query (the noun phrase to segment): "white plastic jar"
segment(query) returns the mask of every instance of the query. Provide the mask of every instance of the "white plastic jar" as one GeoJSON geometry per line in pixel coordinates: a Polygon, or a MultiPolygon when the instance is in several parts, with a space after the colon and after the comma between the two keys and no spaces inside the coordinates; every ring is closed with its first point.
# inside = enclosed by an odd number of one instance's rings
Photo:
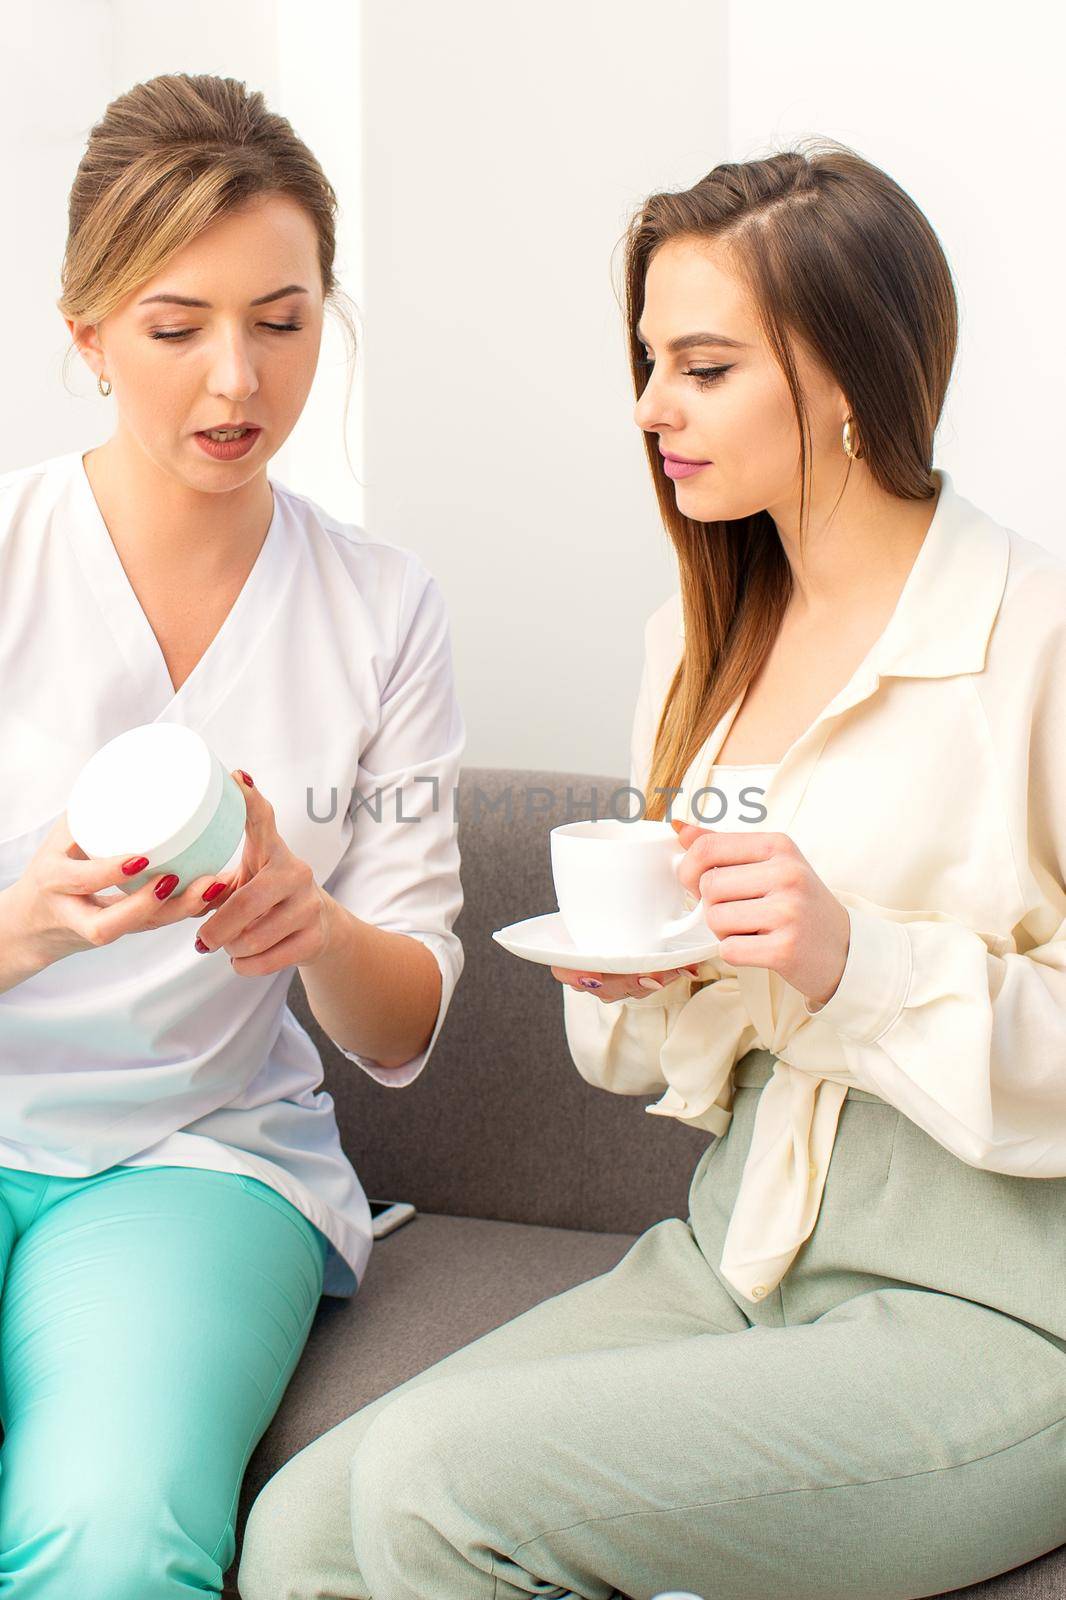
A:
{"type": "Polygon", "coordinates": [[[239,863],[243,850],[247,808],[241,788],[198,732],[181,724],[161,721],[131,728],[103,745],[80,770],[68,798],[67,819],[73,838],[87,857],[147,857],[149,866],[115,887],[130,894],[161,874],[172,873],[178,877],[175,894],[201,875],[220,876],[239,863]]]}

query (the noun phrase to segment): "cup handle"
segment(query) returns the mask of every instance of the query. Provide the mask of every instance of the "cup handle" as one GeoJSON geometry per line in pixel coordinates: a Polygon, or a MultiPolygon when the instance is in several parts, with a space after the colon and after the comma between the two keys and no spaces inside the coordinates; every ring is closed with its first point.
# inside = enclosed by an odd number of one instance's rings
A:
{"type": "MultiPolygon", "coordinates": [[[[693,910],[683,916],[667,922],[660,928],[659,937],[661,941],[667,941],[681,934],[695,931],[702,927],[710,938],[710,930],[706,923],[702,898],[693,910]]],[[[683,848],[674,859],[673,866],[676,875],[687,853],[683,848]]]]}
{"type": "Polygon", "coordinates": [[[661,927],[659,936],[662,941],[667,941],[678,935],[703,928],[709,939],[711,935],[704,914],[704,909],[702,900],[691,912],[682,917],[668,922],[661,927]]]}

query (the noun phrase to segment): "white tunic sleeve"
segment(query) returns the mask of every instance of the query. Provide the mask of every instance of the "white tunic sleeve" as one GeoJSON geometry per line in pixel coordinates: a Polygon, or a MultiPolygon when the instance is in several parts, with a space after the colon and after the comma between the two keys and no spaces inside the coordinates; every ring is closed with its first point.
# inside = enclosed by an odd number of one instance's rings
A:
{"type": "Polygon", "coordinates": [[[426,569],[413,559],[406,578],[399,622],[397,654],[381,695],[380,722],[361,754],[349,808],[353,834],[344,854],[322,887],[362,921],[418,939],[431,950],[441,971],[441,997],[433,1032],[425,1049],[400,1068],[385,1068],[369,1058],[337,1047],[375,1079],[391,1087],[405,1086],[421,1073],[435,1044],[463,966],[462,946],[451,928],[463,904],[453,806],[466,734],[455,691],[449,621],[440,587],[426,569]]]}
{"type": "Polygon", "coordinates": [[[1031,1177],[1066,1177],[1066,752],[1061,731],[1066,725],[1066,628],[1046,649],[1028,723],[1028,768],[1021,762],[1017,775],[1001,762],[1010,814],[1019,818],[1014,843],[1021,904],[1029,907],[1010,938],[976,931],[959,919],[884,908],[856,895],[840,893],[851,922],[850,948],[840,983],[824,1007],[803,1011],[834,1029],[856,1083],[888,1101],[960,1159],[977,1168],[1031,1177]]]}

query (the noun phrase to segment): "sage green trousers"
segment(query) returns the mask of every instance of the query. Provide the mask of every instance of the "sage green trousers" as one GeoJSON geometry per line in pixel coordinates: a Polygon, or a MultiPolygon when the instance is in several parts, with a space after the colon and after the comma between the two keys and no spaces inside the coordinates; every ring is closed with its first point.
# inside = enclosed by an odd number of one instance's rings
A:
{"type": "Polygon", "coordinates": [[[909,1600],[950,1591],[999,1573],[1066,1543],[1066,1180],[1025,1179],[969,1168],[878,1097],[851,1089],[843,1106],[819,1219],[779,1287],[758,1304],[745,1301],[719,1276],[718,1263],[761,1089],[775,1066],[770,1052],[754,1049],[737,1065],[731,1126],[703,1155],[692,1178],[689,1220],[666,1219],[643,1233],[613,1270],[541,1303],[371,1403],[300,1452],[261,1491],[246,1529],[239,1580],[243,1600],[512,1600],[526,1595],[643,1600],[664,1589],[688,1589],[708,1600],[909,1600]]]}

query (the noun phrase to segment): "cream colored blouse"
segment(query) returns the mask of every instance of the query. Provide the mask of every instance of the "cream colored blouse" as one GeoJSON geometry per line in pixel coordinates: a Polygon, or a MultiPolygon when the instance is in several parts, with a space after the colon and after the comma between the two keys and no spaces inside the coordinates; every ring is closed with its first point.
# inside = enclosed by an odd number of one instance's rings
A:
{"type": "MultiPolygon", "coordinates": [[[[849,681],[775,766],[761,769],[762,828],[788,834],[850,913],[850,946],[839,988],[817,1012],[778,974],[713,959],[646,997],[610,1002],[564,987],[566,1033],[575,1063],[586,1080],[621,1094],[662,1093],[646,1110],[724,1134],[731,1119],[734,1063],[756,1046],[778,1058],[760,1105],[723,1249],[721,1272],[747,1299],[760,1300],[779,1283],[816,1221],[842,1103],[851,1084],[886,1100],[969,1166],[1035,1178],[1066,1177],[1066,561],[973,506],[940,469],[938,507],[888,623],[849,681]]],[[[646,623],[644,668],[633,728],[630,782],[644,793],[658,715],[684,642],[680,598],[676,593],[646,623]]],[[[690,798],[705,783],[743,697],[737,697],[687,772],[670,815],[698,822],[716,816],[714,797],[690,798]]],[[[731,831],[750,825],[730,810],[717,825],[731,831]]]]}

